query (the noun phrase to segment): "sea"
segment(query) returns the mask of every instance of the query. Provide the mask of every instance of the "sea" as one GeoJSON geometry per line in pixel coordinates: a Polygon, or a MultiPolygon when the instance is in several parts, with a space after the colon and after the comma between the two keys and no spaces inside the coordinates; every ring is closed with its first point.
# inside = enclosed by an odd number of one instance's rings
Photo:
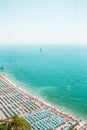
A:
{"type": "Polygon", "coordinates": [[[85,44],[84,46],[80,45],[54,45],[48,44],[50,45],[13,45],[15,46],[11,45],[0,46],[0,72],[4,74],[12,81],[37,97],[49,103],[55,107],[60,109],[68,114],[70,113],[71,114],[76,116],[77,118],[82,119],[87,121],[87,47],[85,44]]]}

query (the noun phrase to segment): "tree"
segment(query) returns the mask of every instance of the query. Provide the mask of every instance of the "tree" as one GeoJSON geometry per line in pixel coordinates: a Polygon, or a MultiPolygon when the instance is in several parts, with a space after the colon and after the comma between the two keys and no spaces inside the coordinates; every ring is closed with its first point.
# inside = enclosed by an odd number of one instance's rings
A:
{"type": "Polygon", "coordinates": [[[27,121],[26,121],[22,118],[17,115],[14,115],[12,118],[12,124],[14,128],[14,130],[19,130],[17,129],[24,130],[31,130],[31,126],[28,122],[27,124],[27,121]]]}
{"type": "Polygon", "coordinates": [[[5,122],[1,124],[0,125],[0,130],[7,130],[8,127],[6,123],[5,122]]]}
{"type": "Polygon", "coordinates": [[[0,125],[0,130],[31,130],[31,126],[28,122],[27,124],[27,121],[17,115],[16,115],[12,117],[12,121],[8,121],[4,122],[1,124],[0,125]]]}

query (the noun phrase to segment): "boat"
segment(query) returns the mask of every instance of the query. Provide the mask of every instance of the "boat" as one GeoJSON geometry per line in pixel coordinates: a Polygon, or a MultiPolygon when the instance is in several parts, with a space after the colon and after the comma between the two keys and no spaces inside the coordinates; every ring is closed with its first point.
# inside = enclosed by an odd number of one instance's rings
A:
{"type": "Polygon", "coordinates": [[[42,52],[42,48],[40,48],[40,52],[42,52]]]}

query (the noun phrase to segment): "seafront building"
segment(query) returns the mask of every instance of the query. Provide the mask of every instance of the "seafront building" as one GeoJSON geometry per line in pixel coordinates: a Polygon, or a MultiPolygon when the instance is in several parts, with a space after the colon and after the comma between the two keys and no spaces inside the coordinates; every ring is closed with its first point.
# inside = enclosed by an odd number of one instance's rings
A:
{"type": "Polygon", "coordinates": [[[50,105],[43,102],[30,94],[29,94],[14,84],[10,81],[4,76],[1,73],[0,75],[0,119],[1,123],[2,121],[11,119],[12,116],[16,114],[23,118],[32,125],[32,130],[47,130],[48,128],[52,128],[54,130],[69,130],[69,128],[73,125],[77,124],[76,127],[79,130],[84,130],[85,127],[86,129],[86,123],[81,121],[81,122],[76,119],[77,118],[72,117],[69,115],[67,115],[59,110],[56,109],[51,106],[50,105]]]}

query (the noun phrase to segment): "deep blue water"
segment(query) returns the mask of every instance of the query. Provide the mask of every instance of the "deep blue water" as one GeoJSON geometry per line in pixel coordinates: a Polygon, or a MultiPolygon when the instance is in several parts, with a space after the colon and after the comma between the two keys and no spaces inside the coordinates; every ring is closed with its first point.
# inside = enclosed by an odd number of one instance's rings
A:
{"type": "Polygon", "coordinates": [[[10,76],[16,82],[21,85],[26,89],[50,103],[58,107],[61,107],[62,109],[72,113],[81,118],[83,117],[86,121],[87,119],[87,46],[73,46],[65,45],[67,46],[59,45],[52,46],[54,45],[50,45],[42,46],[38,45],[36,46],[6,46],[0,47],[0,66],[4,66],[4,70],[0,70],[1,72],[5,73],[10,76]],[[42,48],[42,51],[40,51],[40,48],[42,48]]]}

